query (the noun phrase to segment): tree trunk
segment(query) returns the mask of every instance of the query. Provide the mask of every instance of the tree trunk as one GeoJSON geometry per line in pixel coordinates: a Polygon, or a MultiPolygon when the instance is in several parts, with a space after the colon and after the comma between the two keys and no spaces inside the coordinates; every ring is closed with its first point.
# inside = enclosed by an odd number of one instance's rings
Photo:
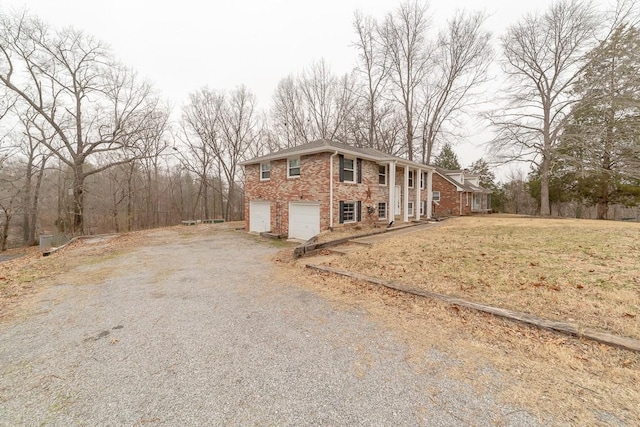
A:
{"type": "Polygon", "coordinates": [[[115,233],[119,233],[120,232],[120,228],[118,216],[118,208],[117,193],[117,189],[113,194],[113,203],[112,214],[115,233]]]}
{"type": "Polygon", "coordinates": [[[202,219],[209,219],[211,218],[210,213],[209,198],[208,187],[208,182],[206,176],[203,176],[203,182],[202,180],[203,190],[203,194],[204,214],[204,218],[202,219]]]}
{"type": "Polygon", "coordinates": [[[135,168],[135,163],[131,161],[128,178],[127,187],[127,231],[132,231],[134,222],[134,210],[133,205],[135,190],[134,186],[135,186],[134,178],[135,168]]]}
{"type": "Polygon", "coordinates": [[[9,209],[3,209],[5,216],[5,222],[3,225],[2,230],[0,234],[0,251],[5,252],[7,249],[7,242],[9,230],[10,222],[12,218],[11,214],[9,209]]]}
{"type": "MultiPolygon", "coordinates": [[[[608,110],[606,116],[606,131],[604,149],[602,157],[602,173],[598,199],[597,200],[597,218],[603,220],[607,219],[609,205],[611,193],[612,163],[611,154],[614,148],[614,138],[615,104],[614,99],[610,99],[611,106],[608,110]]],[[[612,87],[615,85],[612,81],[612,87]]]]}
{"type": "Polygon", "coordinates": [[[412,115],[410,110],[407,105],[405,112],[406,112],[406,119],[407,123],[406,124],[407,128],[406,130],[407,150],[408,160],[413,161],[413,128],[412,115]]]}
{"type": "Polygon", "coordinates": [[[31,204],[31,193],[33,170],[32,172],[33,164],[33,158],[30,154],[28,160],[26,167],[26,172],[23,197],[23,204],[24,208],[23,215],[23,243],[26,245],[30,245],[29,237],[31,233],[32,223],[31,224],[32,217],[31,204]]]}
{"type": "Polygon", "coordinates": [[[84,182],[85,176],[83,172],[83,163],[77,163],[74,165],[73,188],[73,218],[72,223],[73,225],[72,230],[74,235],[84,235],[84,219],[83,215],[84,205],[84,182]]]}
{"type": "Polygon", "coordinates": [[[36,225],[38,213],[39,199],[39,195],[44,174],[46,162],[46,158],[43,156],[37,178],[33,196],[33,203],[31,206],[31,217],[29,235],[29,241],[31,246],[37,244],[35,235],[36,233],[36,225]]]}
{"type": "Polygon", "coordinates": [[[549,192],[549,177],[550,179],[552,139],[551,141],[550,105],[546,104],[544,105],[543,140],[542,161],[540,167],[540,216],[551,216],[549,192]]]}

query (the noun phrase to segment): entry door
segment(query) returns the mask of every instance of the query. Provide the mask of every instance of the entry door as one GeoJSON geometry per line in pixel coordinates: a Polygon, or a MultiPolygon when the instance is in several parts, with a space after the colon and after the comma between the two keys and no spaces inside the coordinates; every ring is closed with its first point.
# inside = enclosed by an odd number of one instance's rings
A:
{"type": "Polygon", "coordinates": [[[250,201],[250,207],[249,211],[250,221],[250,232],[266,232],[270,231],[271,227],[270,202],[266,201],[250,201]]]}
{"type": "Polygon", "coordinates": [[[401,204],[402,200],[401,193],[401,186],[396,184],[395,189],[395,194],[394,192],[395,200],[395,210],[394,215],[401,215],[401,204]]]}

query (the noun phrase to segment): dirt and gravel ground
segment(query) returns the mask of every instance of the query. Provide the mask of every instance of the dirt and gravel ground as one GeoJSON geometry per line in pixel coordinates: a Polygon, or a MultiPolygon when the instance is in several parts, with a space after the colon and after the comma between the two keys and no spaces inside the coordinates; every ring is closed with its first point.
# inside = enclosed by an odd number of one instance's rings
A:
{"type": "MultiPolygon", "coordinates": [[[[162,230],[110,239],[100,238],[84,241],[53,255],[45,261],[21,261],[25,270],[5,278],[12,283],[5,298],[16,298],[20,289],[27,289],[23,303],[1,306],[12,310],[0,324],[0,426],[136,425],[140,426],[215,425],[553,425],[555,420],[534,415],[525,408],[506,405],[497,399],[504,384],[512,381],[509,373],[487,366],[465,371],[466,380],[459,377],[460,361],[434,348],[410,345],[402,333],[373,318],[368,306],[347,295],[350,303],[323,294],[317,286],[325,286],[324,278],[311,287],[312,275],[300,281],[295,269],[275,268],[271,260],[279,247],[223,226],[200,226],[162,230]],[[28,269],[40,271],[30,276],[28,269]]],[[[426,321],[421,333],[427,336],[434,325],[426,321]]],[[[380,298],[374,293],[367,301],[380,298]]]]}

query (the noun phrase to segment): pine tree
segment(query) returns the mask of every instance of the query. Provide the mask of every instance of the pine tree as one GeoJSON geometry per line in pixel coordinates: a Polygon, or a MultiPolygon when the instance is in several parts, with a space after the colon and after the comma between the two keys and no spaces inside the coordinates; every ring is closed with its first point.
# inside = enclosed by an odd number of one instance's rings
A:
{"type": "Polygon", "coordinates": [[[452,147],[450,143],[445,143],[442,148],[439,154],[435,157],[434,165],[441,168],[451,170],[459,170],[461,167],[457,156],[452,147]]]}
{"type": "Polygon", "coordinates": [[[573,109],[564,130],[558,153],[561,160],[571,166],[563,168],[565,175],[574,176],[576,197],[597,206],[598,218],[606,220],[609,204],[620,203],[635,206],[640,200],[640,76],[640,30],[632,26],[620,25],[610,38],[589,53],[587,66],[574,86],[574,91],[581,100],[573,109]]]}

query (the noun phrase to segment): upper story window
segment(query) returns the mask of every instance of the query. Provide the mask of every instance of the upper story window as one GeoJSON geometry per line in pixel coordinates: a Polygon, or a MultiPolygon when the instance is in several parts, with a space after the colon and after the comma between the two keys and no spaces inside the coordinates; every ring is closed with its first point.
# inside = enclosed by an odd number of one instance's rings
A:
{"type": "Polygon", "coordinates": [[[440,200],[440,191],[433,191],[432,194],[432,201],[437,202],[441,201],[440,200]]]}
{"type": "Polygon", "coordinates": [[[354,159],[350,159],[346,158],[344,159],[343,174],[343,181],[346,182],[355,182],[355,163],[354,159]]]}
{"type": "Polygon", "coordinates": [[[341,154],[339,157],[339,182],[356,183],[362,183],[362,159],[356,158],[347,158],[341,154]]]}
{"type": "Polygon", "coordinates": [[[414,184],[414,171],[410,170],[408,172],[408,184],[409,188],[413,188],[414,184]]]}
{"type": "Polygon", "coordinates": [[[387,181],[387,166],[385,165],[380,165],[378,166],[379,170],[378,174],[379,176],[379,184],[382,185],[386,185],[387,181]]]}
{"type": "Polygon", "coordinates": [[[260,180],[264,181],[270,179],[270,169],[271,171],[270,163],[261,163],[260,166],[260,180]]]}
{"type": "Polygon", "coordinates": [[[300,175],[300,158],[295,158],[297,159],[288,159],[287,177],[289,178],[294,177],[299,177],[300,175]]]}
{"type": "Polygon", "coordinates": [[[421,172],[420,175],[420,189],[424,189],[425,187],[425,174],[421,172]]]}

